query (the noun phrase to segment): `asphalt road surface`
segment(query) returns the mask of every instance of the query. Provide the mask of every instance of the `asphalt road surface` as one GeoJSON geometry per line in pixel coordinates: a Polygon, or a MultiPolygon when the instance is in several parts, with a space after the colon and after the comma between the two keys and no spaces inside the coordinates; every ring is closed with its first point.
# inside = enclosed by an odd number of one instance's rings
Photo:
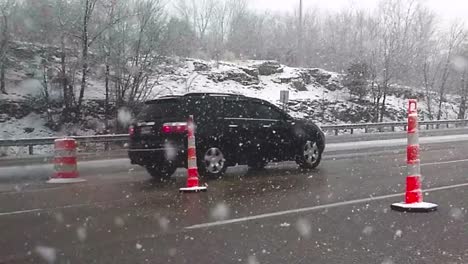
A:
{"type": "Polygon", "coordinates": [[[251,171],[243,166],[231,168],[223,179],[207,181],[208,189],[207,193],[182,194],[177,190],[185,184],[185,170],[179,170],[169,182],[158,182],[150,178],[143,169],[129,165],[126,159],[80,162],[80,172],[86,183],[62,185],[45,184],[45,180],[50,174],[50,167],[44,165],[0,167],[0,263],[283,263],[468,263],[468,141],[461,135],[458,142],[452,137],[434,137],[422,145],[422,167],[425,201],[438,203],[438,211],[429,213],[403,213],[390,210],[390,204],[402,201],[406,173],[404,144],[397,140],[377,141],[374,148],[366,142],[357,143],[353,149],[349,143],[331,143],[329,151],[318,169],[310,171],[301,171],[292,163],[270,164],[265,170],[251,171]]]}

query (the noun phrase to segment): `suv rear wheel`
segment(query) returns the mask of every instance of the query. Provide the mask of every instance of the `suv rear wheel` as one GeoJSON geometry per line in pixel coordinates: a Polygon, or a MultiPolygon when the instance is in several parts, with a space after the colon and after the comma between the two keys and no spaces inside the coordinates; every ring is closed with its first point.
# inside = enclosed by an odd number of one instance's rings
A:
{"type": "Polygon", "coordinates": [[[151,176],[156,179],[169,179],[175,172],[177,168],[173,165],[171,164],[165,164],[163,165],[157,165],[147,166],[146,169],[151,176]]]}
{"type": "Polygon", "coordinates": [[[297,162],[301,168],[308,169],[313,169],[317,167],[320,163],[322,155],[322,152],[321,152],[319,147],[315,141],[310,141],[309,139],[303,146],[301,153],[302,154],[298,157],[297,162]]]}
{"type": "Polygon", "coordinates": [[[218,178],[222,176],[225,172],[227,168],[225,159],[224,155],[220,149],[216,147],[212,147],[207,149],[204,153],[204,155],[201,163],[201,167],[199,171],[201,175],[206,176],[210,178],[218,178]]]}

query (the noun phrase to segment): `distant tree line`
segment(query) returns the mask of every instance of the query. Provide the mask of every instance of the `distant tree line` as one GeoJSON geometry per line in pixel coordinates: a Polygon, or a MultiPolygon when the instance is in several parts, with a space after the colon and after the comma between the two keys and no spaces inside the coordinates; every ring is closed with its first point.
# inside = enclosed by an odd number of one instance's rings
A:
{"type": "Polygon", "coordinates": [[[467,31],[465,25],[455,22],[449,27],[442,27],[439,18],[419,0],[382,0],[373,12],[352,8],[344,8],[338,12],[327,12],[317,9],[306,10],[300,22],[298,12],[288,13],[263,12],[250,8],[246,0],[23,0],[0,0],[0,92],[7,93],[3,77],[8,66],[8,46],[11,41],[21,41],[60,46],[60,66],[53,77],[58,81],[63,92],[64,118],[79,118],[86,92],[90,90],[89,79],[90,65],[103,65],[106,93],[106,114],[111,117],[109,105],[128,106],[146,98],[156,83],[154,69],[163,56],[177,56],[219,60],[246,59],[273,59],[292,66],[315,67],[346,73],[350,79],[350,92],[362,100],[368,93],[372,97],[374,121],[382,121],[385,114],[388,94],[392,84],[396,83],[423,88],[430,118],[442,119],[442,105],[448,92],[457,93],[461,97],[459,117],[464,119],[468,92],[467,31]],[[71,52],[76,52],[78,56],[72,56],[71,52]]]}

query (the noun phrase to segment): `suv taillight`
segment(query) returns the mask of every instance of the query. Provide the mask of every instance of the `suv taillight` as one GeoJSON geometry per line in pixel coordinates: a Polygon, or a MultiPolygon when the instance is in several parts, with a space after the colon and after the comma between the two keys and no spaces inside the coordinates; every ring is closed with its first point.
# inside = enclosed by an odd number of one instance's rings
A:
{"type": "Polygon", "coordinates": [[[162,132],[167,134],[172,133],[185,133],[187,130],[187,123],[185,122],[179,122],[175,123],[164,123],[162,127],[162,132]]]}
{"type": "Polygon", "coordinates": [[[132,124],[130,127],[129,125],[128,132],[130,136],[134,136],[135,132],[135,128],[132,124]]]}

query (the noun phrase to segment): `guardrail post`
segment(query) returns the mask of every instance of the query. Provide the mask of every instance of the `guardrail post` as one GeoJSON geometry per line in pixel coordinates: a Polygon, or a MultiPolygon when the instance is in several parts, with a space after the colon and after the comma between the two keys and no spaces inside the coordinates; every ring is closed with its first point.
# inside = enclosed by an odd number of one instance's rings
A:
{"type": "Polygon", "coordinates": [[[104,150],[107,151],[109,150],[109,142],[105,142],[104,145],[104,150]]]}
{"type": "Polygon", "coordinates": [[[337,129],[335,129],[335,135],[337,136],[339,132],[339,130],[337,129]]]}
{"type": "Polygon", "coordinates": [[[429,130],[429,124],[426,124],[426,130],[429,130]]]}
{"type": "Polygon", "coordinates": [[[446,126],[448,129],[449,127],[449,123],[447,121],[446,126]]]}
{"type": "Polygon", "coordinates": [[[366,125],[365,129],[365,133],[368,133],[368,127],[366,125]]]}
{"type": "Polygon", "coordinates": [[[407,131],[407,125],[404,125],[404,131],[407,131]]]}
{"type": "Polygon", "coordinates": [[[29,155],[33,155],[33,153],[34,145],[28,145],[29,155]]]}
{"type": "Polygon", "coordinates": [[[392,132],[395,132],[395,126],[392,125],[391,128],[392,132]]]}
{"type": "Polygon", "coordinates": [[[352,127],[350,130],[351,135],[352,133],[353,135],[354,130],[352,127]]]}

